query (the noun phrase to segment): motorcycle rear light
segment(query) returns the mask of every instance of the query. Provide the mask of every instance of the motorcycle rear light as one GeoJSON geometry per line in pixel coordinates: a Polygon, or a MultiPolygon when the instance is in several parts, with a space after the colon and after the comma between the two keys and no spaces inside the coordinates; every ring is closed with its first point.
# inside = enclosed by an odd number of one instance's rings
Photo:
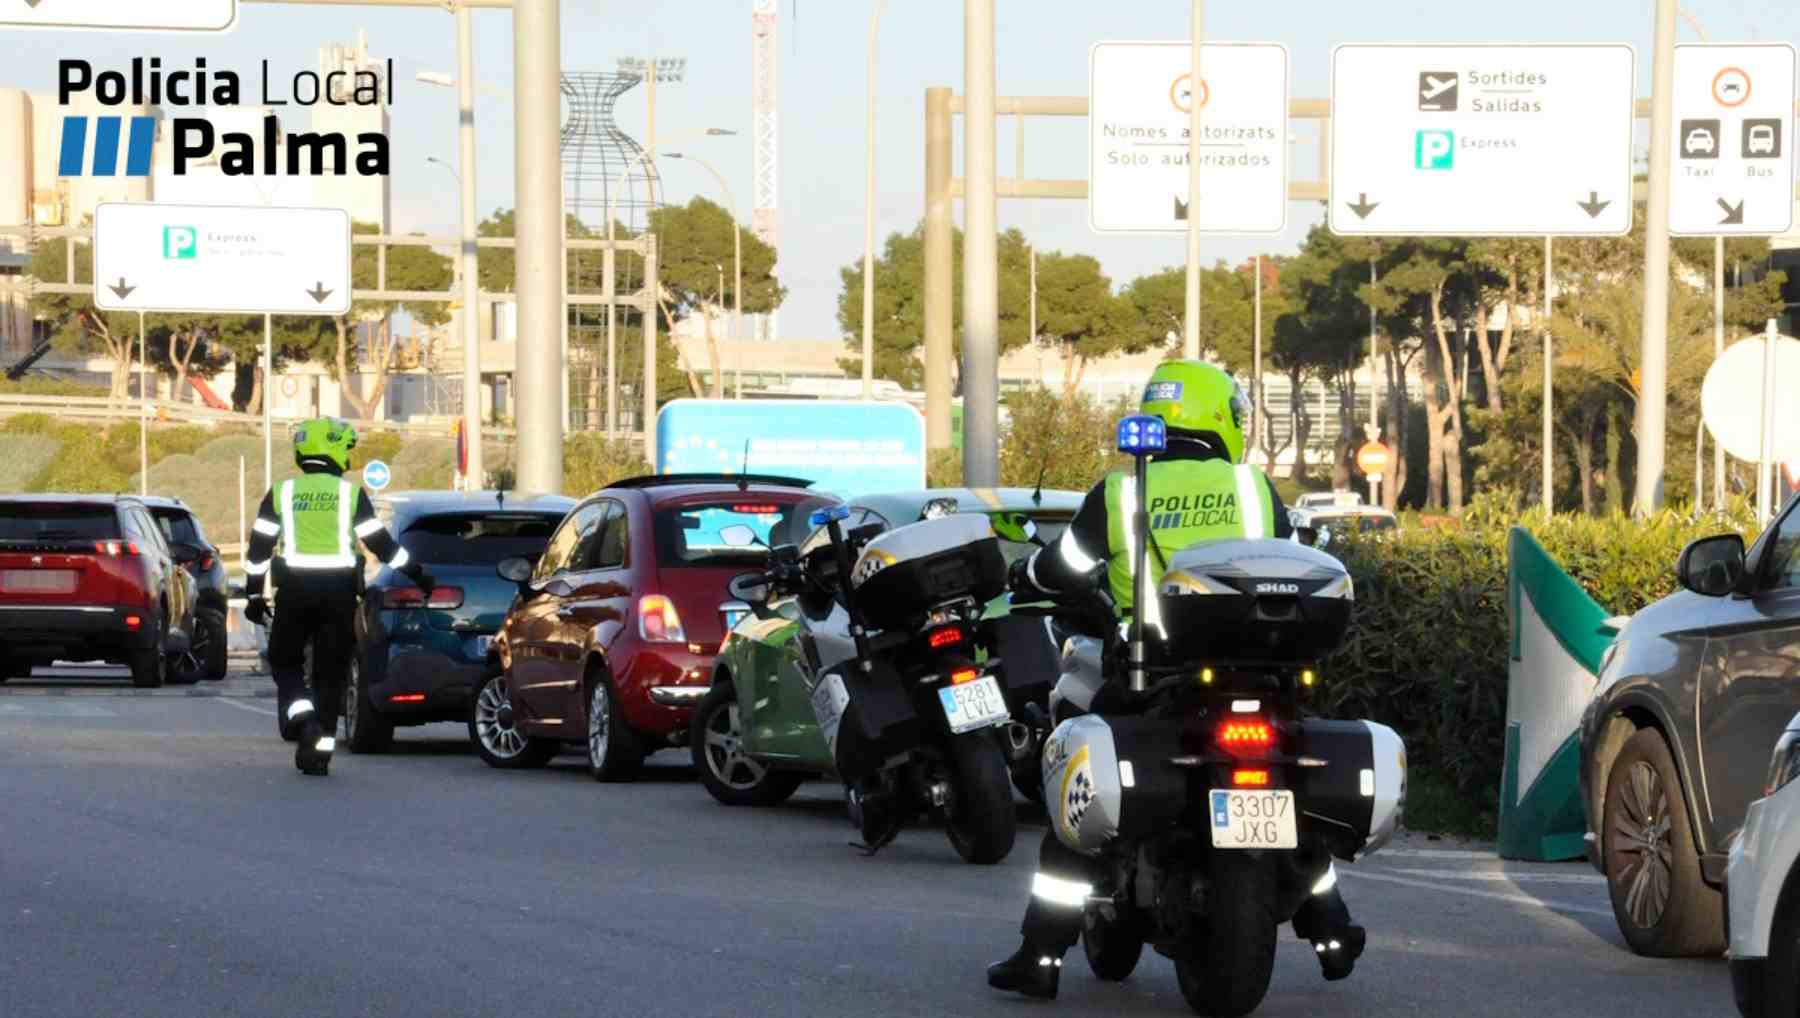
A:
{"type": "Polygon", "coordinates": [[[975,668],[964,668],[953,671],[950,676],[951,685],[959,685],[974,681],[980,676],[979,670],[975,668]]]}
{"type": "Polygon", "coordinates": [[[687,639],[676,609],[671,600],[665,595],[653,594],[641,597],[638,606],[638,625],[640,637],[646,641],[662,643],[686,643],[687,639]]]}
{"type": "Polygon", "coordinates": [[[929,646],[933,649],[938,649],[963,643],[963,633],[957,628],[943,628],[932,632],[928,638],[929,646]]]}
{"type": "Polygon", "coordinates": [[[1223,724],[1218,728],[1217,741],[1221,747],[1235,755],[1259,752],[1269,749],[1274,744],[1274,730],[1268,723],[1260,720],[1232,719],[1223,724]]]}
{"type": "Polygon", "coordinates": [[[1265,769],[1238,769],[1233,771],[1232,782],[1234,787],[1267,787],[1270,782],[1270,772],[1265,769]]]}
{"type": "Polygon", "coordinates": [[[414,693],[410,694],[394,694],[388,697],[389,702],[395,704],[411,704],[422,703],[426,700],[426,695],[422,693],[414,693]]]}

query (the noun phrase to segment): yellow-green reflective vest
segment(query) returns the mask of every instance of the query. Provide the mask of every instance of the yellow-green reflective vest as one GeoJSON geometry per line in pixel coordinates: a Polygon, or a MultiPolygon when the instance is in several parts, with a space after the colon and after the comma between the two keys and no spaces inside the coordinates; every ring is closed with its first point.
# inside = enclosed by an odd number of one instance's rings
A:
{"type": "Polygon", "coordinates": [[[353,523],[359,492],[353,483],[331,474],[318,473],[303,475],[280,483],[276,490],[276,505],[282,531],[281,555],[288,569],[303,570],[349,569],[355,567],[353,523]]]}
{"type": "MultiPolygon", "coordinates": [[[[1164,564],[1157,559],[1157,549],[1166,557],[1193,544],[1210,540],[1269,537],[1275,534],[1274,508],[1263,472],[1250,464],[1234,465],[1222,460],[1171,460],[1151,463],[1147,469],[1148,523],[1155,540],[1147,556],[1152,586],[1160,578],[1164,564]]],[[[1137,505],[1134,476],[1116,471],[1107,477],[1105,494],[1108,518],[1109,583],[1116,607],[1122,616],[1133,604],[1134,543],[1130,538],[1137,505]]]]}

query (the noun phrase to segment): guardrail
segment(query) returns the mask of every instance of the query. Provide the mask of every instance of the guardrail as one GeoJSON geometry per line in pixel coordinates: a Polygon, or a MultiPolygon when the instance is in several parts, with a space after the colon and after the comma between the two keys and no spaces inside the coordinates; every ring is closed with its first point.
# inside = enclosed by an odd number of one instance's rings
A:
{"type": "MultiPolygon", "coordinates": [[[[210,425],[237,424],[260,429],[263,419],[260,415],[219,410],[184,402],[155,399],[144,401],[106,397],[0,395],[0,417],[34,413],[41,413],[63,418],[98,420],[135,420],[145,415],[155,421],[210,425]]],[[[443,423],[418,423],[375,420],[357,420],[352,422],[359,430],[392,432],[411,437],[448,438],[447,425],[443,423]]],[[[513,428],[484,427],[484,436],[496,438],[512,438],[513,428]]],[[[277,418],[277,423],[292,423],[300,418],[277,418]]]]}

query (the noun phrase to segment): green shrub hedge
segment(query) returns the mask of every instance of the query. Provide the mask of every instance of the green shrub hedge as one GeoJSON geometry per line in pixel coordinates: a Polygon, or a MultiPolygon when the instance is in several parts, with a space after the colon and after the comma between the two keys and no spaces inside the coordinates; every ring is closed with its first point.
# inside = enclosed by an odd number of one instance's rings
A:
{"type": "Polygon", "coordinates": [[[1744,504],[1699,520],[1669,511],[1642,522],[1623,517],[1546,516],[1539,510],[1516,517],[1488,502],[1475,507],[1463,520],[1441,527],[1406,526],[1378,537],[1353,536],[1329,549],[1347,564],[1356,585],[1356,602],[1348,644],[1322,667],[1318,706],[1331,716],[1364,717],[1392,726],[1405,738],[1412,761],[1447,775],[1461,792],[1485,805],[1496,803],[1502,766],[1510,642],[1507,597],[1507,533],[1513,524],[1523,525],[1594,599],[1615,614],[1630,614],[1675,590],[1674,565],[1681,549],[1692,539],[1722,532],[1755,533],[1754,516],[1744,504]]]}

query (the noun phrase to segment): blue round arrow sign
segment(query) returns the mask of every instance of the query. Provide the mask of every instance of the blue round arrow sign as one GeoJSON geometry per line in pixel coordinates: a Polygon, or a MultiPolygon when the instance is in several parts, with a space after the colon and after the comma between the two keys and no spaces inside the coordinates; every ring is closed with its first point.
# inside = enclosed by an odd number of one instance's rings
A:
{"type": "Polygon", "coordinates": [[[391,480],[391,470],[385,462],[378,460],[373,460],[365,465],[362,472],[364,485],[375,491],[381,491],[389,485],[391,480]]]}

